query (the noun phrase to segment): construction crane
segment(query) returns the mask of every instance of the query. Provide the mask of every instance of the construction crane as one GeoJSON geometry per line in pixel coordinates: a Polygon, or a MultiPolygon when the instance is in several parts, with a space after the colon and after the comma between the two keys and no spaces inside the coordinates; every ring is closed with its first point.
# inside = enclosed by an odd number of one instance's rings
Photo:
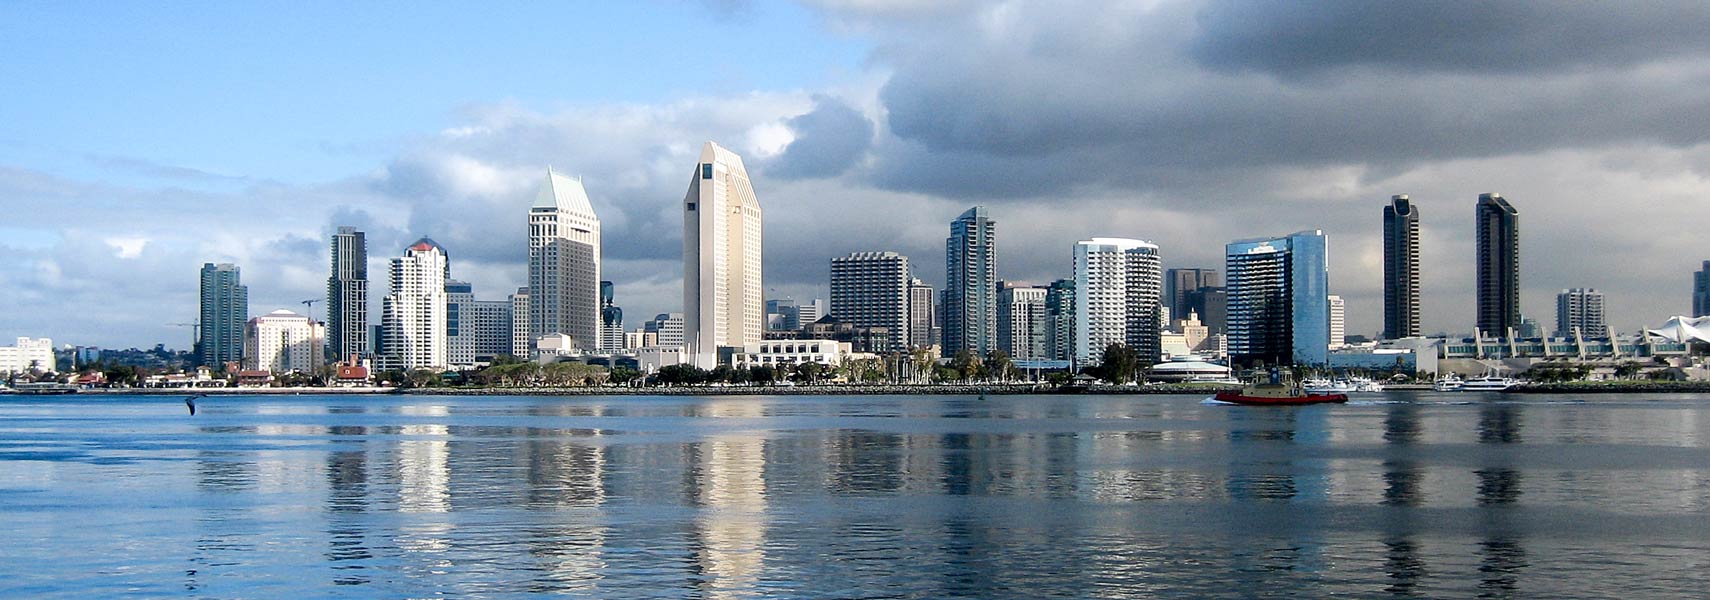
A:
{"type": "Polygon", "coordinates": [[[199,319],[192,322],[186,323],[167,323],[166,326],[179,327],[189,327],[192,331],[192,344],[189,350],[191,353],[195,352],[199,344],[200,326],[199,319]]]}
{"type": "Polygon", "coordinates": [[[313,320],[313,304],[317,302],[321,302],[323,299],[310,299],[301,301],[306,307],[306,313],[312,323],[313,320]]]}

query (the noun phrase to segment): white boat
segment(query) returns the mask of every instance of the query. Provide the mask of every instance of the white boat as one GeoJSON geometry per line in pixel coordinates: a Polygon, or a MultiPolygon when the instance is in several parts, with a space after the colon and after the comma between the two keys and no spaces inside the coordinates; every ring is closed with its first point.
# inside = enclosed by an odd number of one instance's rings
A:
{"type": "Polygon", "coordinates": [[[1464,386],[1464,382],[1456,375],[1451,374],[1438,378],[1433,384],[1433,390],[1441,392],[1458,391],[1464,386]]]}
{"type": "Polygon", "coordinates": [[[1356,377],[1349,380],[1352,384],[1355,392],[1368,393],[1384,392],[1384,386],[1380,383],[1371,379],[1362,377],[1356,377]]]}
{"type": "Polygon", "coordinates": [[[1465,380],[1459,390],[1464,391],[1500,391],[1505,390],[1518,384],[1518,380],[1507,377],[1498,377],[1493,374],[1465,380]]]}
{"type": "Polygon", "coordinates": [[[1355,386],[1349,381],[1340,379],[1332,380],[1321,378],[1304,380],[1301,385],[1308,394],[1345,394],[1355,391],[1355,386]]]}

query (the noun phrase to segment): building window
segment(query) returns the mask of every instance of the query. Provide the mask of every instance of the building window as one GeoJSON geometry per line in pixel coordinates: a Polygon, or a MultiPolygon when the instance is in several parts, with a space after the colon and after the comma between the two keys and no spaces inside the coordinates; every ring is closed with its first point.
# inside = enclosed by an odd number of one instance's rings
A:
{"type": "Polygon", "coordinates": [[[695,211],[696,209],[696,203],[694,202],[688,202],[687,205],[687,210],[690,211],[695,211]]]}
{"type": "Polygon", "coordinates": [[[702,179],[709,179],[709,180],[713,178],[713,165],[710,163],[702,163],[702,179]]]}

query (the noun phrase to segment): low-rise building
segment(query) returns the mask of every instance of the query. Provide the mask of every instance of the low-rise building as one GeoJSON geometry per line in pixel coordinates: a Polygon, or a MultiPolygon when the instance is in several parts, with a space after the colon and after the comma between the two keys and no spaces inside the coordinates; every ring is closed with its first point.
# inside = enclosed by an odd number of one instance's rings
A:
{"type": "Polygon", "coordinates": [[[18,337],[12,346],[0,347],[0,375],[21,374],[36,370],[43,372],[56,372],[56,363],[51,338],[38,338],[18,337]]]}
{"type": "Polygon", "coordinates": [[[814,362],[829,366],[836,366],[847,360],[870,359],[878,357],[873,353],[854,352],[849,343],[826,339],[773,339],[745,345],[742,352],[733,355],[733,365],[737,368],[750,368],[759,366],[790,367],[809,362],[814,362]]]}

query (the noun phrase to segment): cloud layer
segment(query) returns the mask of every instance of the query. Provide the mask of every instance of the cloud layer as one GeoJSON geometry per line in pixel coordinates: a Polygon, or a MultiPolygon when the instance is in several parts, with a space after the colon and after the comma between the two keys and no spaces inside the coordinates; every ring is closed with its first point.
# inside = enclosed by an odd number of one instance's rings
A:
{"type": "Polygon", "coordinates": [[[1350,332],[1375,333],[1381,316],[1379,212],[1391,194],[1409,193],[1423,210],[1426,329],[1468,330],[1472,317],[1472,206],[1479,192],[1502,191],[1522,212],[1523,309],[1548,324],[1557,288],[1594,286],[1608,292],[1611,323],[1626,331],[1687,310],[1710,161],[1710,39],[1703,35],[1710,13],[1695,4],[1462,3],[1449,10],[1428,3],[1028,2],[945,4],[889,1],[815,2],[828,30],[872,41],[868,70],[819,88],[687,96],[660,103],[614,103],[531,109],[499,99],[475,98],[442,129],[402,141],[386,163],[351,165],[352,177],[316,185],[280,185],[263,174],[212,174],[138,157],[90,156],[90,165],[112,177],[68,178],[21,166],[0,166],[0,205],[11,218],[0,228],[0,303],[0,334],[51,335],[61,342],[113,345],[176,344],[195,309],[195,271],[203,261],[240,263],[258,314],[324,293],[326,236],[339,224],[368,230],[374,280],[382,280],[384,261],[417,236],[432,236],[451,251],[454,276],[475,283],[478,297],[501,298],[523,282],[525,211],[548,166],[583,179],[604,222],[606,272],[633,321],[680,308],[680,200],[701,142],[713,138],[745,155],[766,213],[766,283],[780,295],[824,296],[829,258],[857,250],[897,250],[910,256],[920,277],[942,283],[946,223],[972,204],[988,204],[999,223],[1001,277],[1042,283],[1068,274],[1073,241],[1094,236],[1146,237],[1162,245],[1166,266],[1219,266],[1226,240],[1322,228],[1332,237],[1332,288],[1348,298],[1350,332]]]}

